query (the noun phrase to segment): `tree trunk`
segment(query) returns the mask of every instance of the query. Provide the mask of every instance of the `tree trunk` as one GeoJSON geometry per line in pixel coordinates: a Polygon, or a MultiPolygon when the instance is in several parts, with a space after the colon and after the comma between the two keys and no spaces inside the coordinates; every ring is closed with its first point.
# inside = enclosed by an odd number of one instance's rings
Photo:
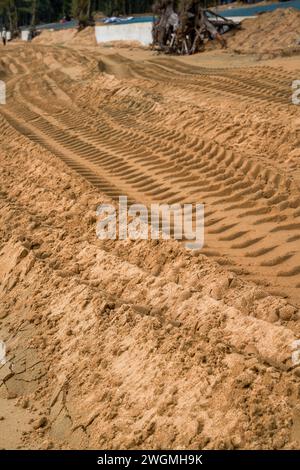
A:
{"type": "Polygon", "coordinates": [[[36,24],[36,19],[37,5],[37,1],[39,0],[32,0],[32,11],[31,26],[35,26],[36,24]]]}
{"type": "Polygon", "coordinates": [[[8,6],[7,13],[9,24],[9,28],[12,33],[13,33],[13,24],[11,12],[9,7],[8,6]]]}
{"type": "Polygon", "coordinates": [[[91,17],[92,12],[91,10],[92,4],[91,0],[88,0],[87,11],[87,16],[89,20],[91,17]]]}
{"type": "Polygon", "coordinates": [[[6,12],[9,24],[9,28],[12,33],[17,30],[17,12],[16,5],[14,0],[11,0],[7,3],[6,12]]]}

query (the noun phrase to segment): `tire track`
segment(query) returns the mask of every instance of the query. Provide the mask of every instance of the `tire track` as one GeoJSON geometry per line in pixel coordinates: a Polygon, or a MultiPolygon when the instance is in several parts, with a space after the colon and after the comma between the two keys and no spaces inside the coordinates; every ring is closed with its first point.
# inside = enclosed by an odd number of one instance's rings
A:
{"type": "MultiPolygon", "coordinates": [[[[291,78],[290,74],[267,67],[255,67],[236,69],[207,69],[189,66],[173,59],[158,59],[142,64],[133,63],[131,69],[131,79],[117,81],[114,88],[104,76],[102,80],[103,89],[98,89],[101,106],[92,100],[90,79],[85,79],[83,88],[63,70],[52,70],[44,62],[42,71],[32,77],[29,71],[41,57],[38,48],[32,48],[22,67],[15,59],[10,74],[9,93],[13,101],[1,112],[13,127],[54,154],[116,201],[121,194],[127,195],[129,200],[147,203],[204,202],[206,206],[206,244],[204,252],[245,277],[279,292],[285,291],[295,302],[299,302],[300,264],[298,231],[300,227],[300,198],[297,180],[269,156],[258,156],[247,151],[247,127],[260,138],[272,142],[272,146],[283,146],[286,129],[276,137],[276,121],[268,130],[257,128],[253,120],[256,112],[268,105],[268,112],[291,118],[295,117],[295,109],[290,105],[287,84],[291,78]],[[207,98],[215,97],[216,92],[226,100],[233,100],[234,106],[247,106],[248,121],[230,124],[230,111],[224,114],[225,123],[217,122],[218,110],[214,106],[209,114],[201,104],[201,97],[207,98]]],[[[53,48],[52,55],[58,65],[67,57],[67,65],[71,67],[78,59],[79,53],[73,54],[53,48]]]]}

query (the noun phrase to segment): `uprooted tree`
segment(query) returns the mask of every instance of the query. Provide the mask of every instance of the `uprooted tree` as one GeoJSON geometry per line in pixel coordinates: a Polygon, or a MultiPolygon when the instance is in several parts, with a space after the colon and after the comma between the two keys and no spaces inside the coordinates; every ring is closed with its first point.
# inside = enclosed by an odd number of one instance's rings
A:
{"type": "Polygon", "coordinates": [[[153,11],[156,16],[153,26],[153,46],[166,53],[187,54],[192,54],[203,50],[204,46],[204,42],[206,38],[213,39],[217,39],[223,47],[226,47],[226,42],[223,37],[223,34],[230,29],[238,27],[239,25],[218,15],[211,11],[203,8],[203,1],[199,0],[178,0],[157,0],[153,7],[153,11]]]}

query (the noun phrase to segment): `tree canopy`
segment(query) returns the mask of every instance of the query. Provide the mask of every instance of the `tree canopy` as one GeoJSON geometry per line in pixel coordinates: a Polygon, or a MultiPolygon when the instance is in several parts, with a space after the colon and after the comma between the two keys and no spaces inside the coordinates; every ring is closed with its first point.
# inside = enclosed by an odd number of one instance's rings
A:
{"type": "Polygon", "coordinates": [[[153,0],[0,0],[0,24],[4,25],[12,29],[25,25],[34,25],[40,23],[48,23],[58,21],[65,16],[72,16],[77,19],[83,16],[91,17],[94,12],[101,12],[107,15],[115,15],[120,14],[129,15],[135,13],[143,13],[151,11],[153,0]]]}

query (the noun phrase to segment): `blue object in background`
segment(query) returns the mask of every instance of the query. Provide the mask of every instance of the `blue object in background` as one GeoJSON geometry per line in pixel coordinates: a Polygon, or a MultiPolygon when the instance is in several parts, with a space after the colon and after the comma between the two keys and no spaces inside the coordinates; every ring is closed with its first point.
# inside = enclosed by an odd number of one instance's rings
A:
{"type": "Polygon", "coordinates": [[[300,0],[293,0],[289,1],[276,3],[269,5],[257,5],[252,7],[246,8],[234,8],[226,10],[220,11],[220,15],[225,16],[232,16],[230,17],[238,16],[242,17],[249,16],[255,16],[260,13],[269,11],[273,11],[279,8],[287,8],[291,7],[300,10],[300,0]]]}
{"type": "MultiPolygon", "coordinates": [[[[74,20],[71,20],[71,21],[64,23],[53,23],[37,25],[36,28],[40,30],[47,29],[61,30],[75,28],[78,26],[78,21],[74,20]]],[[[24,29],[28,29],[26,28],[21,28],[24,29]]]]}

